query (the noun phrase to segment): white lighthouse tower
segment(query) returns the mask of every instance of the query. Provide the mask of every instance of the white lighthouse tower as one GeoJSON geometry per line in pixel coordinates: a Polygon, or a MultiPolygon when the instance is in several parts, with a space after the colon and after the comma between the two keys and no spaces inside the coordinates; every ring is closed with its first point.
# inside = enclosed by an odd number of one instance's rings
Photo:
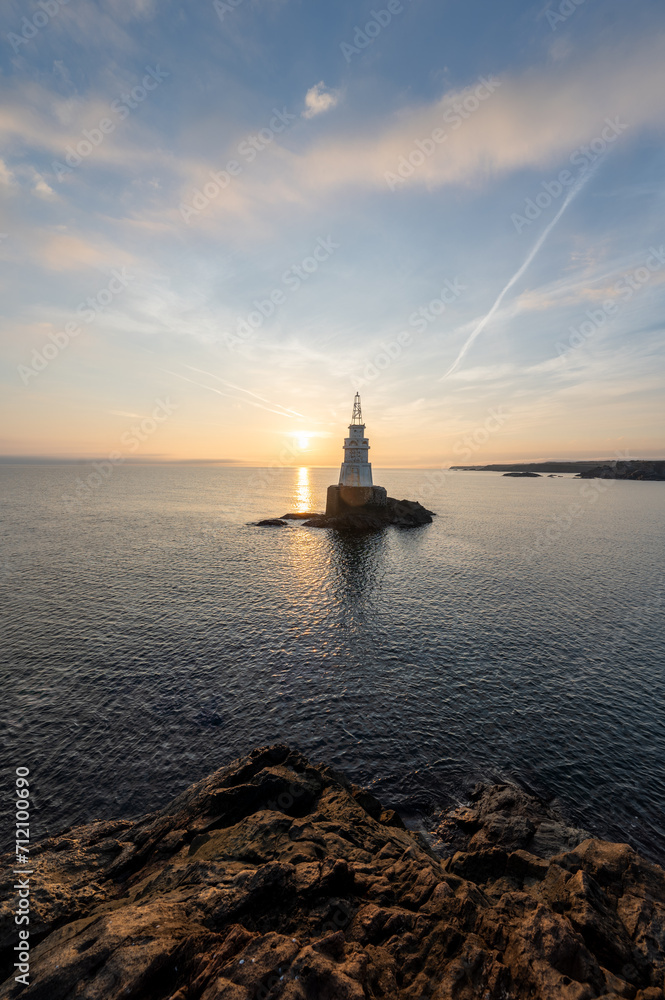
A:
{"type": "Polygon", "coordinates": [[[365,435],[365,424],[363,423],[360,396],[356,392],[353,409],[352,421],[349,427],[349,435],[344,441],[344,460],[340,469],[339,486],[356,487],[373,487],[371,464],[368,460],[369,443],[365,435]]]}
{"type": "Polygon", "coordinates": [[[341,466],[338,485],[328,486],[326,516],[336,516],[365,507],[385,507],[387,500],[387,492],[384,488],[373,486],[372,469],[368,459],[369,443],[365,433],[359,393],[355,393],[352,420],[349,426],[349,434],[344,441],[344,460],[341,466]]]}

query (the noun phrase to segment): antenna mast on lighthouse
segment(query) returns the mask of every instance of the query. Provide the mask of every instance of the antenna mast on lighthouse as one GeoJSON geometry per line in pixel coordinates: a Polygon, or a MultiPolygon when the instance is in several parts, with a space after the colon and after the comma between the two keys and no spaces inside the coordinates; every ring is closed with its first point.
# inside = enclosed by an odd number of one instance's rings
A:
{"type": "Polygon", "coordinates": [[[357,392],[354,399],[354,404],[352,418],[352,425],[363,425],[362,416],[360,396],[358,392],[357,392]]]}

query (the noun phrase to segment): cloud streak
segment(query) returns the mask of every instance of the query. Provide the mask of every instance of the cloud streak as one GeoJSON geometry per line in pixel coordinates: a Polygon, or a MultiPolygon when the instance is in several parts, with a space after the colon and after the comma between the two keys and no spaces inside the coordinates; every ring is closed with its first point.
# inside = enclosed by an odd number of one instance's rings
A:
{"type": "MultiPolygon", "coordinates": [[[[290,417],[294,415],[301,417],[305,416],[294,411],[285,411],[285,407],[279,410],[275,409],[271,406],[265,406],[232,394],[223,392],[216,388],[210,386],[167,369],[163,369],[166,373],[219,395],[278,415],[284,417],[290,417]]],[[[275,407],[281,404],[274,404],[275,407]]]]}
{"type": "Polygon", "coordinates": [[[187,365],[191,370],[208,376],[215,379],[229,388],[246,393],[263,402],[275,406],[279,407],[284,411],[284,415],[302,417],[304,417],[304,415],[294,410],[284,407],[280,404],[272,401],[240,386],[233,384],[212,373],[187,365]]]}

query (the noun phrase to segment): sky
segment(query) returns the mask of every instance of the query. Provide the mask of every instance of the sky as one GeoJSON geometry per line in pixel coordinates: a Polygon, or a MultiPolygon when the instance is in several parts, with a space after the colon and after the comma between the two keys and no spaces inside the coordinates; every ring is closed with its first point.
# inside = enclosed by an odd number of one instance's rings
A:
{"type": "Polygon", "coordinates": [[[41,0],[5,0],[0,17],[0,272],[2,283],[2,456],[57,459],[206,460],[254,465],[337,465],[356,390],[361,396],[375,467],[426,467],[559,458],[663,457],[665,327],[665,10],[661,0],[564,0],[550,4],[520,0],[402,0],[324,3],[301,0],[41,0]]]}

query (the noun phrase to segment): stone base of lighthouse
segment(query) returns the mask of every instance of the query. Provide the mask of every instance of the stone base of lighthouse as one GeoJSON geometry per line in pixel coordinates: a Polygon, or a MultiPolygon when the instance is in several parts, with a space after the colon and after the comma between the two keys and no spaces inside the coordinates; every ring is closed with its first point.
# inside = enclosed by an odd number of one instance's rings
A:
{"type": "Polygon", "coordinates": [[[363,507],[385,507],[387,503],[387,489],[378,486],[364,487],[330,485],[327,492],[326,516],[333,517],[346,513],[356,512],[363,507]]]}

